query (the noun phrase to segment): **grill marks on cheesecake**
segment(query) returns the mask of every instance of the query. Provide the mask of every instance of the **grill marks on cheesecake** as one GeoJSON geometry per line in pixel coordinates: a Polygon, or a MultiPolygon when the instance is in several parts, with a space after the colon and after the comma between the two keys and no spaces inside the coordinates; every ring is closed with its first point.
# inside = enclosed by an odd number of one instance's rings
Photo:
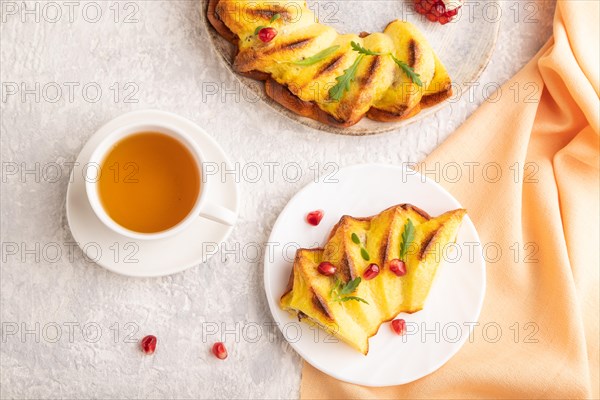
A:
{"type": "Polygon", "coordinates": [[[343,258],[343,263],[346,267],[348,272],[349,278],[349,280],[353,280],[358,276],[358,272],[356,267],[350,255],[346,254],[343,258]]]}
{"type": "Polygon", "coordinates": [[[317,72],[314,77],[315,79],[320,77],[325,74],[329,73],[333,71],[341,64],[344,59],[344,54],[342,54],[336,57],[335,57],[328,62],[321,66],[317,72]]]}
{"type": "Polygon", "coordinates": [[[263,54],[272,55],[280,52],[289,51],[293,51],[301,49],[309,45],[314,39],[314,37],[306,37],[304,38],[296,39],[290,42],[286,42],[280,43],[276,42],[271,48],[265,50],[263,54]]]}
{"type": "Polygon", "coordinates": [[[422,244],[420,248],[419,259],[423,260],[428,251],[430,247],[436,243],[437,236],[440,231],[440,229],[431,232],[425,239],[422,244]]]}
{"type": "Polygon", "coordinates": [[[334,318],[331,311],[326,302],[315,290],[311,288],[312,294],[312,302],[315,307],[323,314],[323,316],[332,321],[333,321],[334,318]]]}
{"type": "Polygon", "coordinates": [[[388,249],[390,245],[392,231],[391,228],[391,224],[390,224],[387,229],[385,234],[386,240],[382,242],[379,248],[378,257],[380,261],[381,259],[381,264],[380,266],[383,270],[384,266],[388,263],[387,252],[388,254],[388,249]]]}
{"type": "Polygon", "coordinates": [[[248,15],[255,18],[252,19],[259,18],[266,21],[270,21],[276,14],[280,15],[282,19],[286,20],[290,20],[291,16],[287,8],[275,5],[273,5],[268,8],[248,8],[245,10],[248,15]]]}
{"type": "Polygon", "coordinates": [[[372,56],[370,62],[369,66],[367,68],[367,73],[361,76],[358,81],[360,90],[363,90],[374,81],[375,78],[381,68],[382,63],[380,59],[381,56],[372,56]]]}
{"type": "Polygon", "coordinates": [[[418,54],[419,48],[415,40],[411,39],[409,42],[409,54],[408,65],[412,68],[414,68],[417,60],[418,58],[418,54]]]}

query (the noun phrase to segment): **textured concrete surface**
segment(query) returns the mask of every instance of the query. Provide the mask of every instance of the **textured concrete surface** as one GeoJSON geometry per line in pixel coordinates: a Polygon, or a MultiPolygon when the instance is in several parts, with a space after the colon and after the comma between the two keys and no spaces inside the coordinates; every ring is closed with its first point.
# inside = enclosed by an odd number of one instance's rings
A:
{"type": "MultiPolygon", "coordinates": [[[[244,93],[210,48],[198,19],[200,6],[197,1],[2,2],[0,27],[2,99],[1,121],[2,191],[1,347],[0,398],[298,398],[301,361],[273,327],[262,285],[262,255],[255,245],[266,241],[276,217],[291,196],[313,178],[315,168],[326,171],[325,162],[341,166],[362,162],[398,163],[423,159],[475,110],[485,94],[480,88],[435,115],[432,119],[397,132],[362,138],[343,137],[314,131],[285,119],[244,93]],[[177,275],[158,279],[132,279],[112,274],[84,258],[75,246],[66,222],[64,203],[70,165],[85,142],[100,125],[123,112],[145,108],[158,108],[178,113],[202,125],[240,165],[242,198],[241,218],[227,245],[227,249],[208,262],[177,275]],[[159,336],[158,352],[152,357],[142,355],[136,342],[147,333],[159,336]],[[224,363],[210,355],[210,345],[223,334],[231,354],[224,363]],[[298,179],[286,179],[282,169],[288,163],[299,163],[304,174],[298,179]],[[257,182],[247,165],[261,165],[263,174],[257,182]],[[278,163],[270,180],[267,162],[278,163]]],[[[554,2],[502,1],[502,26],[496,51],[480,82],[504,82],[532,57],[550,36],[554,2]]],[[[369,7],[367,2],[356,2],[358,7],[369,7]]],[[[126,257],[123,248],[116,257],[126,257]]]]}

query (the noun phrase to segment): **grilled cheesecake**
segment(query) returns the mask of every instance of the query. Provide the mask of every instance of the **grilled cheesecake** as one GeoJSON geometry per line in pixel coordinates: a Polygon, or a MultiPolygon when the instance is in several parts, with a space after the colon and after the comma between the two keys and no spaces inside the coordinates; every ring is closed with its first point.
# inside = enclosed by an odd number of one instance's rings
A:
{"type": "Polygon", "coordinates": [[[266,94],[285,107],[301,115],[335,126],[347,127],[355,124],[365,116],[378,121],[395,121],[408,118],[418,113],[421,109],[441,102],[452,94],[451,78],[425,38],[412,24],[398,20],[391,22],[382,33],[340,34],[331,27],[318,22],[315,15],[307,6],[305,1],[293,0],[280,3],[267,1],[241,0],[209,0],[208,19],[219,33],[239,48],[233,64],[236,71],[264,81],[266,94]],[[268,35],[261,35],[263,29],[268,29],[268,35]]]}
{"type": "Polygon", "coordinates": [[[281,309],[290,311],[308,322],[318,325],[366,355],[369,347],[368,339],[376,334],[381,324],[395,318],[400,312],[413,313],[423,308],[447,245],[454,241],[466,211],[462,209],[453,210],[434,218],[415,206],[404,204],[389,208],[375,216],[367,218],[342,217],[331,233],[323,249],[298,249],[287,288],[280,300],[281,309]],[[335,268],[335,273],[325,276],[318,267],[324,262],[331,263],[335,268]],[[358,278],[362,278],[352,292],[335,293],[341,287],[346,287],[358,278]],[[400,271],[393,267],[401,260],[405,268],[400,271]],[[372,275],[373,263],[377,266],[378,274],[372,275]]]}

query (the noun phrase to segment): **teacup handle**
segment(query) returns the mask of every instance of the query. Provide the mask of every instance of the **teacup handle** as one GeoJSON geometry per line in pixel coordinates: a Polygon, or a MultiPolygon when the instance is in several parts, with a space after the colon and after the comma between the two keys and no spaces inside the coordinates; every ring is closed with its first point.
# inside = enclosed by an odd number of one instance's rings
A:
{"type": "Polygon", "coordinates": [[[211,203],[207,203],[203,205],[200,216],[219,223],[226,225],[231,226],[235,225],[237,218],[237,214],[225,207],[211,203]]]}

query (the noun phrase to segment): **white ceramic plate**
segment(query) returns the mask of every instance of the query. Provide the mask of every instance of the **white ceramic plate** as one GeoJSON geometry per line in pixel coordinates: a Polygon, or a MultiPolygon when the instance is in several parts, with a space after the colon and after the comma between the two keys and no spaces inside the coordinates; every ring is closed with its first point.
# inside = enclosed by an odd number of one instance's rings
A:
{"type": "MultiPolygon", "coordinates": [[[[66,204],[67,218],[73,237],[90,260],[111,271],[125,275],[139,277],[151,277],[168,275],[176,273],[208,260],[232,231],[233,227],[220,224],[201,217],[184,231],[166,239],[152,240],[135,240],[119,235],[104,225],[93,211],[86,195],[84,175],[84,169],[93,151],[100,141],[116,129],[126,125],[138,123],[173,126],[186,132],[196,141],[202,150],[207,162],[213,163],[220,168],[225,165],[230,169],[232,168],[230,161],[215,140],[196,124],[175,114],[161,111],[146,110],[133,112],[117,117],[100,128],[86,144],[80,153],[73,169],[67,193],[66,204]]],[[[207,200],[225,206],[237,214],[239,209],[239,201],[237,184],[234,179],[214,179],[207,200]]]]}
{"type": "Polygon", "coordinates": [[[299,247],[318,247],[323,245],[330,230],[343,214],[359,217],[374,215],[391,206],[403,203],[414,204],[434,216],[462,206],[445,189],[416,172],[401,167],[369,164],[341,169],[334,178],[339,182],[311,183],[292,198],[277,219],[269,239],[264,268],[264,284],[270,308],[276,322],[288,342],[306,361],[325,373],[344,381],[367,386],[387,386],[408,383],[429,374],[439,368],[458,352],[468,338],[473,325],[478,320],[485,292],[485,265],[477,232],[468,215],[463,221],[456,242],[444,259],[423,310],[414,314],[399,314],[407,323],[407,334],[402,337],[393,334],[388,324],[382,324],[378,334],[371,338],[369,354],[365,356],[321,330],[300,322],[277,305],[287,285],[295,250],[299,247]],[[304,219],[308,211],[324,209],[324,217],[318,227],[309,226],[304,219]]]}
{"type": "MultiPolygon", "coordinates": [[[[453,81],[453,95],[449,100],[422,111],[414,117],[403,121],[387,123],[373,121],[366,118],[354,126],[346,128],[333,127],[298,115],[288,110],[265,95],[263,83],[237,74],[232,67],[237,48],[225,40],[212,27],[204,14],[202,19],[207,31],[209,39],[226,66],[246,88],[276,111],[295,121],[312,128],[345,135],[367,135],[388,132],[431,117],[435,112],[448,105],[459,100],[462,93],[475,83],[487,65],[494,51],[499,30],[501,13],[500,6],[496,0],[484,0],[480,2],[472,2],[467,6],[463,7],[456,20],[446,25],[431,22],[414,11],[414,0],[308,0],[307,3],[322,23],[333,26],[339,32],[381,32],[389,22],[399,19],[411,22],[422,32],[446,67],[453,81]]],[[[202,9],[205,15],[209,1],[205,1],[202,9]]],[[[253,107],[249,102],[247,107],[253,107]]]]}

